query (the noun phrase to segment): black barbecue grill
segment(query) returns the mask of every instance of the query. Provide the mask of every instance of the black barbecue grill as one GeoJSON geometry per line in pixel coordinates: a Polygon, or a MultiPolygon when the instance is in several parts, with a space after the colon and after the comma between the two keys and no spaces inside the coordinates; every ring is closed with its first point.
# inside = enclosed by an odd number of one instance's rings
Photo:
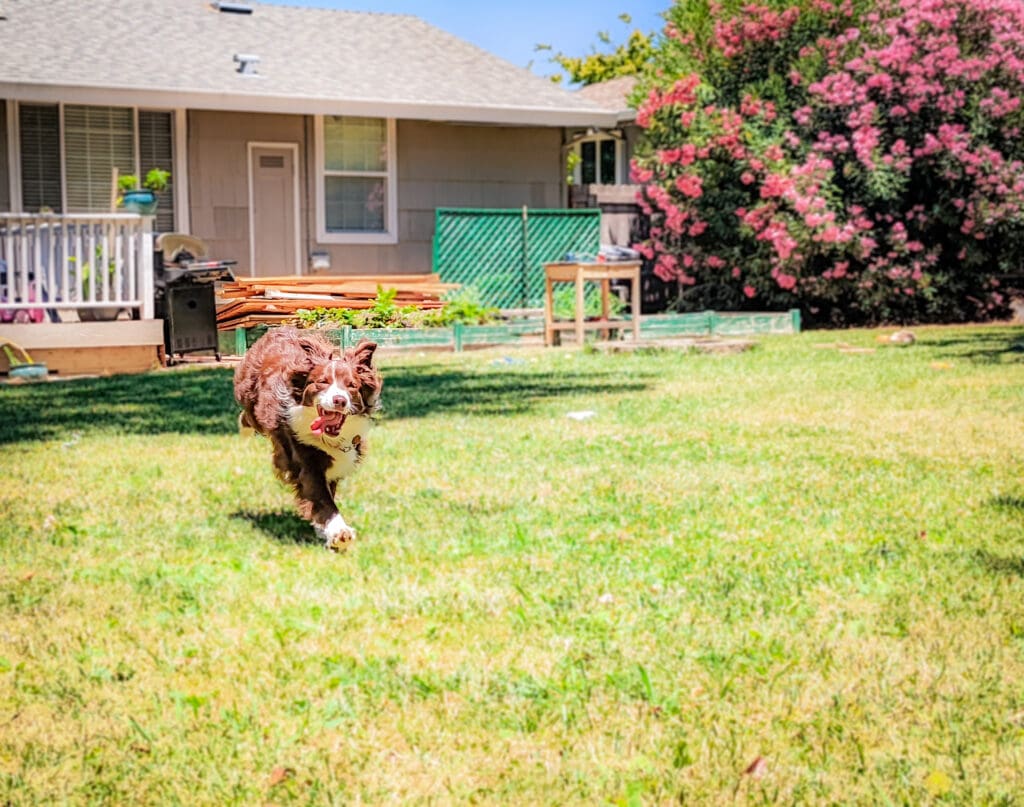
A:
{"type": "Polygon", "coordinates": [[[164,322],[164,348],[168,363],[173,362],[174,355],[203,350],[213,350],[219,361],[215,298],[215,282],[235,279],[231,270],[236,261],[206,259],[206,244],[196,237],[175,233],[167,233],[158,237],[154,263],[155,312],[164,322]]]}

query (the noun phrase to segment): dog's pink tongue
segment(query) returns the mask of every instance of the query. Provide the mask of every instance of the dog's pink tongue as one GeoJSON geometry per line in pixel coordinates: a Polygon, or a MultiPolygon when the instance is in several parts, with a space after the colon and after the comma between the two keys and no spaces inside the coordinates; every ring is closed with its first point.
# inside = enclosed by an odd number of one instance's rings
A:
{"type": "Polygon", "coordinates": [[[322,412],[318,417],[313,420],[310,426],[311,430],[314,434],[319,435],[326,431],[330,434],[337,435],[345,419],[345,414],[341,412],[322,412]]]}

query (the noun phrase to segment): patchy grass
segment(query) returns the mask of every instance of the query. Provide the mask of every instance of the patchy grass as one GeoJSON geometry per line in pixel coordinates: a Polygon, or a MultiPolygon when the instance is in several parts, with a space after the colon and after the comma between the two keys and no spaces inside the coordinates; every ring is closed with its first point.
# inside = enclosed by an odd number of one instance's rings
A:
{"type": "Polygon", "coordinates": [[[922,328],[917,346],[844,354],[831,343],[876,347],[872,331],[765,338],[754,352],[729,356],[603,356],[559,351],[386,358],[386,411],[367,467],[341,490],[344,515],[359,531],[358,543],[342,557],[321,550],[271,473],[266,442],[237,438],[229,372],[218,368],[0,389],[0,803],[162,804],[423,802],[542,803],[1018,803],[1024,782],[1024,329],[922,328]],[[565,413],[588,409],[598,414],[579,423],[565,413]]]}

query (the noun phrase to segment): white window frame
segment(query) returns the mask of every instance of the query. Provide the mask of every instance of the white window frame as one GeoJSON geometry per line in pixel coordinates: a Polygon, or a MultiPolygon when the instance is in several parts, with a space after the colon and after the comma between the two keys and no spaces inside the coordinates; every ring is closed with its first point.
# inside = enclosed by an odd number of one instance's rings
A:
{"type": "MultiPolygon", "coordinates": [[[[397,156],[396,121],[392,118],[386,118],[387,146],[387,172],[365,172],[364,176],[384,176],[386,181],[387,205],[385,211],[385,229],[380,232],[328,232],[326,225],[326,206],[325,199],[326,177],[340,172],[327,172],[325,165],[324,115],[314,115],[315,187],[316,196],[314,203],[316,214],[317,242],[327,244],[398,244],[397,156]]],[[[360,172],[352,172],[353,177],[360,172]]]]}
{"type": "Polygon", "coordinates": [[[9,198],[11,212],[22,211],[21,163],[20,152],[19,102],[9,99],[4,102],[6,106],[7,138],[7,152],[6,157],[8,166],[9,198]]]}
{"type": "MultiPolygon", "coordinates": [[[[20,161],[21,146],[19,121],[21,104],[57,106],[58,110],[58,132],[60,155],[60,174],[62,210],[67,213],[67,184],[65,130],[65,106],[124,106],[115,104],[83,104],[76,102],[17,101],[7,100],[7,110],[10,195],[12,211],[24,212],[21,188],[20,161]]],[[[187,161],[185,129],[185,110],[145,106],[132,106],[134,167],[133,173],[139,177],[141,162],[138,119],[140,110],[171,113],[171,144],[173,165],[169,167],[176,183],[175,202],[175,229],[180,232],[188,232],[187,179],[187,161]]]]}
{"type": "Polygon", "coordinates": [[[624,173],[625,143],[624,138],[600,133],[583,137],[573,143],[573,152],[581,159],[574,169],[574,183],[578,186],[582,185],[582,144],[586,142],[595,142],[596,170],[600,174],[600,143],[606,141],[615,142],[615,175],[612,181],[606,181],[604,177],[599,176],[597,182],[587,184],[608,185],[618,185],[624,183],[624,173]]]}

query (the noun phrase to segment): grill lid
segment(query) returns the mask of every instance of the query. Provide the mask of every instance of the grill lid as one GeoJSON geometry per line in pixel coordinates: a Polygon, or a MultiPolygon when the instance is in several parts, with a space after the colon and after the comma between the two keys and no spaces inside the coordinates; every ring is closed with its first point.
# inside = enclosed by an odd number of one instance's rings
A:
{"type": "Polygon", "coordinates": [[[233,281],[234,277],[231,267],[235,265],[237,261],[229,260],[205,260],[184,263],[165,265],[162,280],[164,285],[169,285],[181,283],[207,283],[219,281],[233,281]]]}

